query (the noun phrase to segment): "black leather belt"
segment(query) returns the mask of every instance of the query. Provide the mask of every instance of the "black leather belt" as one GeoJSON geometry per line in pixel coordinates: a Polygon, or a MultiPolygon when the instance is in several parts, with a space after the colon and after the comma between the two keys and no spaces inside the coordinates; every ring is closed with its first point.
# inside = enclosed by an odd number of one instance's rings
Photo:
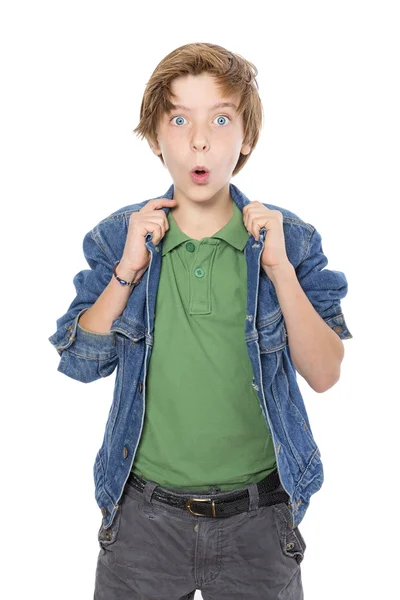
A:
{"type": "MultiPolygon", "coordinates": [[[[170,492],[165,488],[158,486],[153,491],[152,498],[163,503],[186,510],[190,513],[196,516],[200,516],[220,518],[226,518],[247,511],[249,507],[249,494],[246,487],[241,490],[219,493],[213,493],[211,497],[206,497],[198,498],[184,494],[180,495],[170,492]]],[[[277,469],[264,479],[256,484],[258,489],[259,497],[259,507],[282,503],[288,503],[290,496],[282,489],[277,490],[280,486],[280,479],[277,469]]],[[[126,483],[143,493],[146,481],[131,472],[126,483]]],[[[199,494],[205,496],[208,494],[199,494]]]]}

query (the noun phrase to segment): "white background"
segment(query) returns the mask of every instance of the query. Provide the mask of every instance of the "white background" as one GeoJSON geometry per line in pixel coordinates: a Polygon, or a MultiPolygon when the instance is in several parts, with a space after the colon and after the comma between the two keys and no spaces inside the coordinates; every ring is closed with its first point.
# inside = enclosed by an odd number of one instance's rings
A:
{"type": "Polygon", "coordinates": [[[265,119],[260,141],[243,171],[231,181],[251,199],[286,207],[319,229],[330,268],[345,272],[350,290],[341,305],[353,339],[346,340],[340,381],[325,394],[317,394],[298,376],[316,442],[321,451],[325,474],[324,486],[314,495],[300,527],[308,546],[301,574],[306,600],[396,597],[399,543],[398,444],[399,364],[398,289],[399,119],[399,21],[396,2],[254,2],[151,3],[53,1],[3,3],[0,15],[1,86],[1,159],[3,319],[1,474],[2,596],[6,600],[36,597],[55,600],[92,598],[98,549],[97,534],[102,516],[95,501],[92,470],[111,402],[115,375],[87,386],[56,371],[60,357],[47,339],[75,296],[72,277],[87,266],[82,250],[83,236],[99,221],[121,207],[166,193],[173,180],[146,143],[134,136],[145,85],[160,59],[180,45],[198,41],[218,43],[256,64],[265,119]]]}

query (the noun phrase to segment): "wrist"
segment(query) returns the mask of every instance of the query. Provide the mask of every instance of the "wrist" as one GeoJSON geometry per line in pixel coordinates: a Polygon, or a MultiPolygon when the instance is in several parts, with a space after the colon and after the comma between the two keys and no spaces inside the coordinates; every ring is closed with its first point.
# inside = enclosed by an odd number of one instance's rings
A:
{"type": "Polygon", "coordinates": [[[141,277],[141,273],[140,275],[139,271],[131,269],[122,259],[116,267],[116,273],[119,278],[129,282],[137,282],[141,277]]]}
{"type": "Polygon", "coordinates": [[[292,264],[288,261],[287,263],[283,263],[272,267],[264,266],[263,269],[267,276],[273,281],[282,277],[289,277],[295,274],[295,270],[292,264]]]}

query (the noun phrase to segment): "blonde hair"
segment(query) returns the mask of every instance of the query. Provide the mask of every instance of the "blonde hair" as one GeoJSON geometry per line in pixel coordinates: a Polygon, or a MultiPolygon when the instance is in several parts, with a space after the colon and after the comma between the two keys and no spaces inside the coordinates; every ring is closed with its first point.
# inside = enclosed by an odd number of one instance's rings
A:
{"type": "MultiPolygon", "coordinates": [[[[218,45],[209,43],[191,43],[179,47],[170,53],[158,64],[146,86],[141,104],[139,125],[132,131],[139,137],[144,138],[151,142],[157,140],[157,127],[164,113],[172,109],[173,105],[169,99],[174,96],[171,90],[171,82],[177,77],[189,75],[199,75],[205,71],[215,77],[218,88],[223,97],[234,96],[241,97],[237,112],[243,115],[244,135],[243,144],[252,144],[249,155],[241,154],[231,176],[236,175],[243,167],[249,158],[257,143],[262,125],[263,111],[256,79],[258,72],[254,64],[240,56],[218,45]]],[[[162,154],[159,154],[160,161],[165,165],[162,154]]]]}

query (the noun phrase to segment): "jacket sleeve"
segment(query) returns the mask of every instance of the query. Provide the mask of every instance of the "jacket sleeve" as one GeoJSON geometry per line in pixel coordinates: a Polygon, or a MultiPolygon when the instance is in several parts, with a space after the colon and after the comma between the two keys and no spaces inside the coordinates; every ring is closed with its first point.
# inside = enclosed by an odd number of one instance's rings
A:
{"type": "Polygon", "coordinates": [[[73,281],[76,291],[76,295],[65,314],[56,321],[57,330],[48,338],[61,357],[57,370],[72,378],[85,383],[91,382],[102,377],[107,377],[115,370],[118,360],[113,333],[105,334],[91,332],[81,327],[78,323],[79,318],[88,308],[92,306],[111,280],[113,267],[103,251],[93,238],[92,231],[86,234],[83,241],[83,249],[86,260],[91,268],[80,271],[74,276],[73,281]]]}
{"type": "Polygon", "coordinates": [[[346,277],[344,273],[340,271],[331,270],[323,268],[328,264],[328,260],[323,251],[321,239],[321,234],[314,227],[306,249],[305,256],[297,267],[296,272],[300,285],[315,309],[325,321],[337,334],[342,340],[349,339],[353,337],[346,324],[341,305],[341,301],[346,295],[348,291],[348,285],[346,277]]]}

